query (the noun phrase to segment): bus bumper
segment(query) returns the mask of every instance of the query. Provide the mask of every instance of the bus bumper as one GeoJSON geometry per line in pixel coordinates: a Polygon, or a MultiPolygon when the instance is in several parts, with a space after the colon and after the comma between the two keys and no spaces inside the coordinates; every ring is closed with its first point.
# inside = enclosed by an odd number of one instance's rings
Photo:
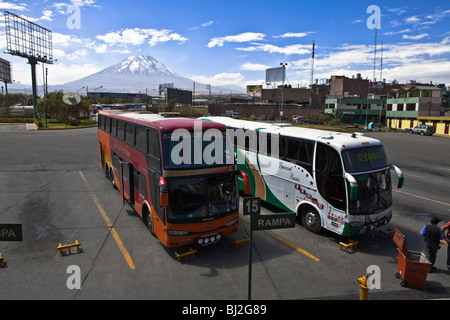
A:
{"type": "Polygon", "coordinates": [[[364,224],[359,226],[355,225],[352,225],[346,221],[342,235],[347,237],[354,236],[361,234],[363,234],[369,230],[372,230],[383,226],[389,223],[392,218],[392,211],[390,214],[379,219],[373,222],[369,222],[365,223],[364,224]]]}

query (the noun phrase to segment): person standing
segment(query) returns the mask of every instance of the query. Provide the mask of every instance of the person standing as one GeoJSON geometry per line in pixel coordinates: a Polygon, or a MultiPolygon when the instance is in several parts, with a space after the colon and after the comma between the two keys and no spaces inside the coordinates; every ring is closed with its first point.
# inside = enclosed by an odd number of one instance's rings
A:
{"type": "Polygon", "coordinates": [[[444,239],[442,230],[437,225],[441,220],[437,217],[433,217],[430,222],[431,223],[424,226],[421,231],[422,236],[424,236],[425,248],[424,253],[426,257],[431,263],[430,270],[435,270],[437,269],[434,265],[437,256],[437,252],[440,247],[440,240],[444,239]]]}
{"type": "Polygon", "coordinates": [[[444,239],[447,243],[447,259],[446,264],[447,262],[447,268],[450,269],[450,221],[446,223],[441,229],[443,233],[444,239]]]}

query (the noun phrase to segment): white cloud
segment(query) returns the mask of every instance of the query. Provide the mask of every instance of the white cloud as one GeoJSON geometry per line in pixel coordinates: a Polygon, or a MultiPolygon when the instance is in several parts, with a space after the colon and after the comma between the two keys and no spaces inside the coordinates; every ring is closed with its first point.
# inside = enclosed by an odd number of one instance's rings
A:
{"type": "Polygon", "coordinates": [[[230,85],[234,85],[243,86],[245,78],[241,73],[227,73],[223,73],[217,74],[211,77],[203,76],[199,75],[195,76],[192,76],[191,79],[197,82],[199,82],[209,84],[216,86],[230,85]]]}
{"type": "Polygon", "coordinates": [[[191,31],[193,30],[197,30],[201,28],[205,28],[212,25],[213,23],[214,25],[214,21],[212,20],[207,22],[206,22],[202,24],[199,26],[195,26],[191,28],[187,29],[191,31]]]}
{"type": "Polygon", "coordinates": [[[272,36],[275,38],[300,38],[305,37],[314,32],[309,32],[295,33],[289,32],[282,35],[276,36],[272,36]]]}
{"type": "Polygon", "coordinates": [[[240,66],[240,70],[253,71],[263,71],[271,67],[261,64],[253,63],[249,62],[245,62],[240,66]]]}
{"type": "MultiPolygon", "coordinates": [[[[390,81],[396,79],[403,82],[413,79],[419,80],[425,82],[432,81],[436,83],[449,83],[448,72],[450,62],[445,57],[450,54],[450,37],[447,37],[440,42],[385,44],[383,51],[383,73],[382,77],[390,81]]],[[[372,78],[374,57],[373,52],[373,46],[369,45],[347,45],[329,52],[316,55],[315,64],[315,71],[314,78],[328,78],[332,75],[344,75],[350,77],[358,73],[362,74],[363,78],[372,78]]],[[[290,72],[296,76],[307,80],[311,66],[311,61],[307,58],[289,62],[288,77],[290,72]]],[[[376,66],[376,77],[380,78],[380,47],[378,51],[376,66]]]]}
{"type": "Polygon", "coordinates": [[[385,35],[393,35],[407,33],[412,31],[412,30],[408,28],[409,29],[406,29],[398,31],[394,31],[383,33],[385,35]]]}
{"type": "Polygon", "coordinates": [[[217,46],[221,47],[223,46],[225,42],[236,42],[240,43],[244,42],[259,41],[264,39],[265,35],[261,33],[247,32],[236,35],[234,35],[222,37],[215,37],[211,39],[207,46],[210,48],[217,46]]]}
{"type": "Polygon", "coordinates": [[[52,32],[52,40],[53,46],[57,46],[68,47],[72,46],[75,44],[82,44],[86,41],[88,41],[86,39],[82,39],[72,35],[68,35],[55,32],[52,32]]]}
{"type": "Polygon", "coordinates": [[[61,84],[80,79],[102,70],[97,66],[99,65],[89,63],[85,64],[67,64],[58,62],[57,64],[49,65],[48,82],[52,84],[61,84]]]}
{"type": "Polygon", "coordinates": [[[8,10],[27,11],[28,11],[27,6],[28,5],[24,3],[18,4],[16,4],[12,2],[8,2],[2,1],[0,0],[0,9],[8,10]]]}
{"type": "Polygon", "coordinates": [[[188,39],[181,35],[176,33],[174,33],[170,30],[164,29],[159,30],[155,29],[143,29],[135,28],[133,29],[125,29],[120,31],[112,32],[104,35],[100,35],[96,36],[97,39],[102,41],[111,46],[118,45],[123,46],[132,45],[136,46],[144,44],[147,41],[152,47],[161,42],[174,41],[178,41],[181,43],[188,40],[188,39]]]}
{"type": "Polygon", "coordinates": [[[257,43],[253,45],[254,46],[243,48],[237,48],[237,50],[251,52],[256,51],[260,51],[272,53],[279,53],[287,55],[292,55],[297,54],[301,55],[310,53],[310,49],[306,49],[311,46],[297,44],[295,45],[291,45],[283,47],[279,47],[274,45],[268,44],[257,44],[257,43]]]}
{"type": "Polygon", "coordinates": [[[53,16],[53,12],[49,10],[45,10],[41,13],[43,13],[42,18],[41,16],[40,20],[53,21],[52,16],[53,16]]]}
{"type": "Polygon", "coordinates": [[[413,36],[407,35],[403,35],[403,39],[415,40],[419,40],[429,36],[429,34],[428,33],[424,33],[419,35],[413,36]]]}

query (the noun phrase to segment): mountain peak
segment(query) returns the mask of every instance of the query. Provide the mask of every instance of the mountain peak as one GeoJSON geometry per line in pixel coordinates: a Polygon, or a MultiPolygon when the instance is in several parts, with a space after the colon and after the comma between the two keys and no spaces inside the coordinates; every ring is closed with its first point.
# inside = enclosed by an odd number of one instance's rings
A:
{"type": "Polygon", "coordinates": [[[125,59],[119,63],[111,67],[111,71],[115,74],[134,75],[160,75],[180,77],[160,62],[154,58],[150,56],[145,56],[141,54],[136,54],[138,55],[131,56],[125,59]]]}

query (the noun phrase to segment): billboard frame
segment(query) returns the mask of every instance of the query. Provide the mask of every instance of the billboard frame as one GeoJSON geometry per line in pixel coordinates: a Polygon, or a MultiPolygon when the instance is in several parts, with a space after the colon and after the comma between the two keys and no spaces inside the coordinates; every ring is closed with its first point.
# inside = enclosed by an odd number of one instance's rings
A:
{"type": "Polygon", "coordinates": [[[7,44],[7,50],[5,53],[26,58],[31,67],[33,99],[33,108],[34,118],[37,118],[37,93],[36,70],[36,66],[38,62],[50,64],[53,64],[52,35],[51,31],[8,11],[4,11],[5,21],[5,29],[7,44]]]}

